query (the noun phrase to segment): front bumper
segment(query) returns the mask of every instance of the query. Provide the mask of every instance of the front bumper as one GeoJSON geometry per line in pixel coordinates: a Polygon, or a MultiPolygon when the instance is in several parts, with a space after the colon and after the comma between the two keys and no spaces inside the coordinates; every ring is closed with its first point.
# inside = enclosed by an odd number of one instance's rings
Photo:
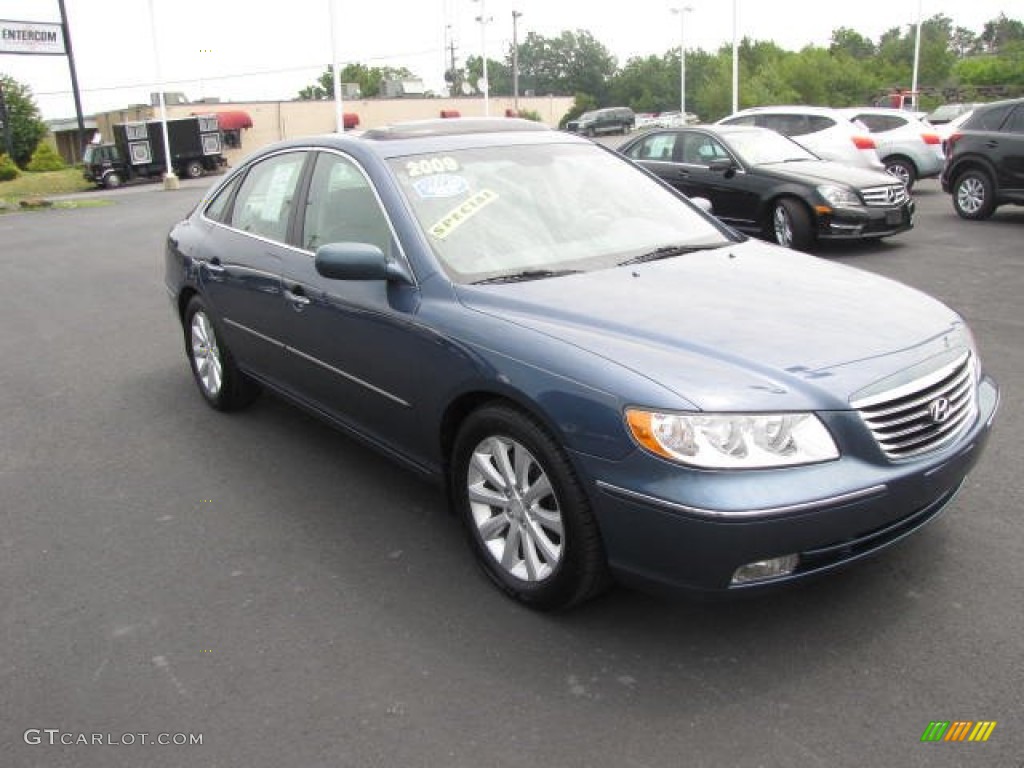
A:
{"type": "Polygon", "coordinates": [[[855,411],[819,414],[850,451],[837,461],[804,467],[736,472],[689,470],[638,452],[617,463],[580,455],[573,457],[596,483],[591,496],[610,565],[619,580],[682,590],[709,591],[744,590],[800,579],[844,566],[892,545],[936,517],[953,498],[982,453],[999,400],[998,388],[986,377],[978,386],[979,417],[953,444],[913,461],[892,462],[869,450],[875,444],[864,434],[855,411]],[[800,563],[791,575],[735,587],[730,584],[736,569],[752,562],[798,554],[800,563]]]}
{"type": "Polygon", "coordinates": [[[820,239],[845,240],[884,237],[910,230],[913,226],[914,216],[916,208],[913,200],[909,199],[900,206],[882,207],[834,208],[831,213],[817,215],[817,235],[820,239]]]}

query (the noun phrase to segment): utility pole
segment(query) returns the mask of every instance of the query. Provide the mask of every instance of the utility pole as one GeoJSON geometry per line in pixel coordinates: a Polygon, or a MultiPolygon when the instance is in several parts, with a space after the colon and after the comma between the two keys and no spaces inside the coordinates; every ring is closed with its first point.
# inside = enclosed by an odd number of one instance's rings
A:
{"type": "Polygon", "coordinates": [[[513,30],[512,70],[513,82],[514,109],[518,117],[519,103],[519,77],[518,54],[517,20],[523,15],[520,11],[512,10],[513,30]]]}
{"type": "Polygon", "coordinates": [[[481,46],[482,68],[482,79],[484,102],[484,108],[485,116],[490,117],[489,96],[488,65],[486,49],[486,26],[492,19],[486,15],[486,0],[479,0],[481,8],[481,15],[475,19],[481,24],[481,46]]]}
{"type": "Polygon", "coordinates": [[[172,151],[168,133],[166,102],[159,52],[159,48],[156,19],[154,9],[154,0],[149,0],[149,9],[158,94],[158,102],[160,107],[162,135],[166,166],[166,171],[163,181],[165,190],[174,190],[179,188],[179,179],[174,173],[172,161],[172,151]]]}
{"type": "Polygon", "coordinates": [[[82,108],[70,33],[66,13],[64,0],[57,0],[61,17],[61,25],[66,54],[68,58],[73,95],[76,111],[78,129],[77,152],[76,161],[83,156],[85,129],[82,108]]]}

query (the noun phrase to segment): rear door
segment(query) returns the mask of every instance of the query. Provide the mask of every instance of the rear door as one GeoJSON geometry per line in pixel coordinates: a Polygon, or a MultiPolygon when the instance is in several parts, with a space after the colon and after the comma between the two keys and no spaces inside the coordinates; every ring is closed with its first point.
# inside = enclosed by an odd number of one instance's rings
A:
{"type": "Polygon", "coordinates": [[[243,367],[276,381],[283,375],[282,328],[284,316],[280,276],[282,255],[288,252],[287,238],[296,195],[308,153],[303,150],[277,154],[253,164],[246,174],[227,186],[204,212],[208,234],[198,255],[200,288],[218,319],[227,344],[243,367]]]}
{"type": "Polygon", "coordinates": [[[1020,102],[1014,109],[1003,125],[1001,130],[1002,156],[1001,160],[997,157],[997,167],[1001,168],[1005,178],[1001,179],[1001,186],[1005,192],[1011,192],[1017,197],[1024,195],[1024,102],[1020,102]]]}

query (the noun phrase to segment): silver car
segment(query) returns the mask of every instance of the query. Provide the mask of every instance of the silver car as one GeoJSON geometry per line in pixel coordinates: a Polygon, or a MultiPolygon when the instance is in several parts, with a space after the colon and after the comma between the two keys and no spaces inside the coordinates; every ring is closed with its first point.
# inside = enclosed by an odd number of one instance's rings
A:
{"type": "Polygon", "coordinates": [[[941,137],[936,129],[910,112],[888,108],[873,108],[855,107],[838,110],[852,120],[858,121],[867,127],[876,143],[878,154],[887,171],[901,180],[908,190],[912,189],[917,179],[939,177],[944,163],[941,137]]]}
{"type": "Polygon", "coordinates": [[[849,118],[837,109],[811,106],[773,106],[745,109],[720,120],[717,124],[730,125],[750,125],[772,129],[786,136],[823,159],[874,170],[884,170],[876,149],[876,144],[866,126],[853,124],[849,118]]]}

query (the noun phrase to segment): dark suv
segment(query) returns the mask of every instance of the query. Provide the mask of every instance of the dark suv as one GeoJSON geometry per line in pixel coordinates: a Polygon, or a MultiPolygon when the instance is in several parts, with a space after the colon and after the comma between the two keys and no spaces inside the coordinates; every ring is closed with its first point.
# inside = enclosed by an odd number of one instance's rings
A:
{"type": "Polygon", "coordinates": [[[990,217],[997,206],[1009,203],[1024,205],[1024,99],[1013,99],[979,106],[962,127],[948,138],[946,145],[946,161],[941,177],[942,190],[952,194],[954,208],[960,216],[966,219],[979,220],[990,217]]]}
{"type": "Polygon", "coordinates": [[[589,136],[605,133],[616,133],[627,134],[635,125],[635,115],[632,110],[626,107],[611,107],[584,113],[575,121],[570,121],[567,127],[570,131],[589,136]]]}

